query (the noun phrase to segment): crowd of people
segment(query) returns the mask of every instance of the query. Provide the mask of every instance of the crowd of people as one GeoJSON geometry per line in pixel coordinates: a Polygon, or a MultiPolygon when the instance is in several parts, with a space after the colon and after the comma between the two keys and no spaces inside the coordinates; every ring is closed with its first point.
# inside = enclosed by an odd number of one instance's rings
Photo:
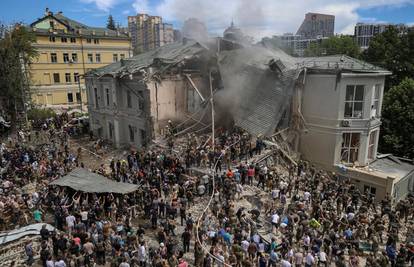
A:
{"type": "Polygon", "coordinates": [[[389,197],[379,203],[367,192],[360,192],[355,185],[334,175],[317,169],[305,162],[295,163],[283,160],[283,156],[273,151],[270,160],[260,160],[263,154],[271,151],[261,138],[253,138],[240,130],[218,133],[213,146],[209,136],[191,134],[178,140],[170,136],[168,147],[154,146],[144,150],[132,151],[125,157],[108,161],[93,171],[117,181],[138,184],[141,189],[128,195],[78,192],[68,188],[49,186],[50,182],[85,164],[80,150],[70,148],[68,133],[62,130],[65,117],[44,122],[35,135],[46,136],[47,144],[29,146],[23,133],[18,135],[18,141],[10,139],[0,146],[1,189],[0,198],[0,228],[6,230],[36,222],[52,224],[57,230],[51,232],[44,227],[40,232],[41,242],[39,248],[29,241],[25,246],[28,265],[36,264],[37,255],[41,265],[47,267],[82,266],[153,266],[157,267],[268,266],[414,266],[414,245],[410,236],[413,232],[414,198],[409,198],[393,204],[389,197]],[[260,205],[254,204],[250,209],[239,206],[245,190],[259,190],[266,193],[260,205]],[[36,190],[23,190],[29,184],[36,184],[36,190]],[[203,214],[209,195],[213,195],[211,203],[203,214]]]}

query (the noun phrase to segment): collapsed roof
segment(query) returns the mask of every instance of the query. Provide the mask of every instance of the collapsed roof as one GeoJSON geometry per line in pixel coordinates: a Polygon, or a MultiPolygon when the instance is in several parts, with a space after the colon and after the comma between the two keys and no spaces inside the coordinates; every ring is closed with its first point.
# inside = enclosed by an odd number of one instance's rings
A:
{"type": "Polygon", "coordinates": [[[127,194],[135,191],[139,189],[139,185],[127,183],[116,182],[107,178],[103,176],[89,171],[83,168],[76,168],[65,176],[54,181],[49,184],[52,185],[56,185],[65,187],[69,187],[77,191],[87,192],[92,193],[110,193],[127,194]]]}
{"type": "Polygon", "coordinates": [[[201,58],[201,55],[206,55],[212,59],[205,64],[215,63],[220,75],[223,88],[214,88],[219,89],[215,97],[218,103],[225,107],[233,118],[234,124],[254,135],[271,135],[284,118],[289,117],[291,99],[297,79],[303,70],[332,72],[336,73],[343,72],[371,72],[389,74],[386,70],[356,59],[342,55],[334,56],[306,58],[293,57],[268,43],[263,42],[253,46],[240,47],[232,50],[226,50],[216,53],[217,47],[213,46],[211,49],[193,40],[186,40],[182,42],[178,42],[166,45],[156,49],[89,72],[89,76],[101,77],[106,75],[121,78],[127,75],[141,73],[144,80],[149,79],[156,73],[162,74],[165,70],[173,66],[178,66],[187,60],[201,58]]]}

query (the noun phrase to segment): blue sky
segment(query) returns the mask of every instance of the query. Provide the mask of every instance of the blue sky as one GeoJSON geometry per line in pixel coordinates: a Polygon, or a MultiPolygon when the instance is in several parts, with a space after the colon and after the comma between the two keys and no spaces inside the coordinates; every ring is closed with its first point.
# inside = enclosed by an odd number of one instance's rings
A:
{"type": "Polygon", "coordinates": [[[112,14],[117,22],[127,26],[127,16],[139,12],[143,12],[162,16],[166,22],[173,23],[175,27],[180,28],[183,20],[189,17],[196,17],[205,22],[212,34],[219,34],[225,29],[232,19],[246,32],[251,35],[257,37],[288,32],[295,32],[302,20],[306,12],[318,12],[336,15],[336,33],[352,33],[355,23],[361,21],[403,23],[414,23],[414,0],[277,0],[227,0],[223,1],[185,0],[0,0],[0,21],[8,23],[21,21],[29,24],[42,16],[46,7],[55,12],[61,11],[67,16],[91,26],[105,26],[108,14],[112,14]]]}

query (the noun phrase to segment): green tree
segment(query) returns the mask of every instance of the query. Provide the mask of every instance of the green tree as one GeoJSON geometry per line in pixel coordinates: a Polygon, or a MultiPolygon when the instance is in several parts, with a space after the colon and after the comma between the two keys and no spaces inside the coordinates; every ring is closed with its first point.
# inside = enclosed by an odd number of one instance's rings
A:
{"type": "Polygon", "coordinates": [[[116,30],[115,20],[114,20],[112,15],[109,15],[107,22],[107,29],[114,30],[116,30]]]}
{"type": "Polygon", "coordinates": [[[15,121],[18,111],[24,110],[29,99],[29,76],[26,70],[32,61],[37,55],[35,48],[31,45],[36,41],[34,34],[30,32],[27,28],[18,24],[14,27],[6,27],[4,34],[4,38],[0,40],[0,97],[7,100],[6,112],[12,116],[12,121],[15,121]]]}
{"type": "Polygon", "coordinates": [[[380,149],[382,153],[392,153],[401,157],[414,158],[414,84],[414,80],[406,77],[400,84],[393,87],[385,93],[383,100],[382,121],[382,134],[380,138],[380,149]]]}
{"type": "Polygon", "coordinates": [[[342,54],[347,55],[354,58],[360,58],[360,48],[351,36],[347,36],[343,35],[344,36],[334,36],[327,39],[323,39],[320,44],[316,43],[311,43],[309,47],[305,51],[305,56],[314,56],[335,55],[342,54]]]}
{"type": "Polygon", "coordinates": [[[404,29],[398,28],[391,26],[384,32],[375,36],[370,42],[368,49],[365,50],[363,54],[363,60],[382,67],[392,72],[392,75],[387,77],[386,82],[386,90],[393,86],[400,84],[402,80],[406,77],[414,78],[414,28],[404,29]]]}

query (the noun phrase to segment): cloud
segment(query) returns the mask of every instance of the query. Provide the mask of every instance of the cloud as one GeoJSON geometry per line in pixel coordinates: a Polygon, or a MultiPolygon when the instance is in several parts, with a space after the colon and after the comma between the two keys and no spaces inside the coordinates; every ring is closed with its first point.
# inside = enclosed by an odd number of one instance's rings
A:
{"type": "MultiPolygon", "coordinates": [[[[229,25],[232,20],[247,33],[258,39],[263,36],[288,32],[295,32],[304,18],[305,13],[310,12],[317,12],[335,15],[335,32],[347,34],[353,33],[354,26],[360,19],[357,10],[366,9],[390,7],[400,7],[409,4],[414,4],[414,0],[290,0],[286,1],[282,0],[235,0],[217,1],[195,0],[163,0],[158,5],[152,6],[148,12],[152,14],[162,16],[164,20],[171,21],[183,21],[190,17],[195,17],[206,23],[210,32],[220,34],[229,25]]],[[[135,0],[134,7],[137,12],[140,10],[148,10],[148,0],[135,0]]]]}
{"type": "Polygon", "coordinates": [[[114,5],[120,2],[119,0],[82,0],[80,1],[85,3],[92,4],[90,3],[95,4],[98,9],[102,11],[108,12],[114,5]]]}
{"type": "Polygon", "coordinates": [[[132,6],[136,12],[137,13],[151,13],[150,10],[149,4],[148,0],[135,0],[132,6]]]}

